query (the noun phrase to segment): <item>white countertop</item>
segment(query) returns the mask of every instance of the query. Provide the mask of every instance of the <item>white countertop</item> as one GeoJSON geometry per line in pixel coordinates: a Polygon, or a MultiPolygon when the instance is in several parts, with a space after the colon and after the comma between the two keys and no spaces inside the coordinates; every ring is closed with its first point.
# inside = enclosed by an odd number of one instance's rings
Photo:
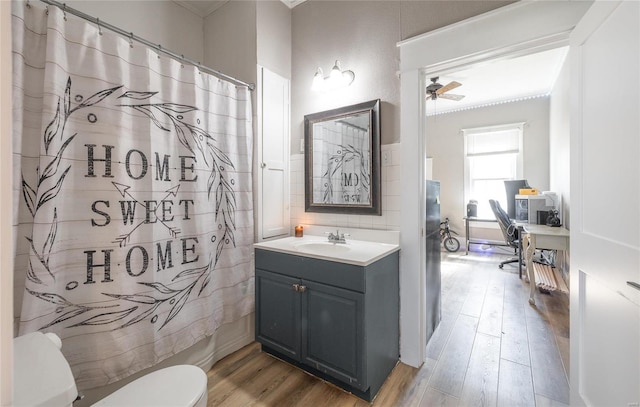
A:
{"type": "Polygon", "coordinates": [[[295,255],[320,259],[361,266],[366,266],[400,249],[399,244],[393,243],[385,243],[351,239],[347,238],[345,243],[330,243],[326,236],[306,235],[300,238],[292,237],[288,237],[254,244],[255,248],[295,255]]]}

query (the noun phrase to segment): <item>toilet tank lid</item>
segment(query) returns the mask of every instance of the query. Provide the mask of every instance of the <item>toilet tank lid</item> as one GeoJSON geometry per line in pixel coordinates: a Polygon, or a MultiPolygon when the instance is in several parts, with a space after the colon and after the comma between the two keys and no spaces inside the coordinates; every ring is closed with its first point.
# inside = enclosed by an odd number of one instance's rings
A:
{"type": "Polygon", "coordinates": [[[55,343],[41,332],[34,332],[13,339],[13,349],[14,363],[13,374],[14,406],[70,406],[77,396],[77,390],[70,366],[55,343]]]}
{"type": "Polygon", "coordinates": [[[187,407],[195,406],[198,401],[207,393],[207,377],[205,372],[197,366],[189,365],[178,365],[161,369],[145,375],[135,380],[103,399],[92,405],[92,407],[123,406],[150,407],[176,406],[187,407]]]}

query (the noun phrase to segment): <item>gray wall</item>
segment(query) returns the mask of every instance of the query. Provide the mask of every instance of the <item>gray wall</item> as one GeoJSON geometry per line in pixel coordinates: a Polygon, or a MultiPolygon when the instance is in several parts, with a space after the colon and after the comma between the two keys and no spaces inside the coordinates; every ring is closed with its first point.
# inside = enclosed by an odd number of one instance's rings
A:
{"type": "Polygon", "coordinates": [[[66,1],[67,5],[125,30],[162,46],[163,47],[196,61],[203,61],[203,19],[175,2],[154,0],[156,1],[66,1]]]}
{"type": "Polygon", "coordinates": [[[257,60],[258,64],[287,79],[291,79],[291,73],[292,51],[291,53],[292,14],[290,9],[285,4],[278,0],[273,0],[269,1],[257,1],[257,60]]]}
{"type": "MultiPolygon", "coordinates": [[[[453,228],[462,234],[464,230],[464,223],[462,219],[466,212],[466,204],[464,200],[464,142],[461,129],[521,122],[526,122],[524,129],[524,153],[523,172],[530,185],[542,191],[549,190],[549,98],[545,97],[503,104],[428,117],[427,124],[427,155],[433,158],[433,179],[441,181],[441,218],[449,217],[453,228]]],[[[502,240],[498,233],[479,230],[473,232],[473,237],[502,240]]]]}
{"type": "Polygon", "coordinates": [[[506,1],[332,1],[310,0],[293,8],[292,36],[293,40],[292,73],[292,124],[291,153],[300,153],[300,140],[303,136],[303,123],[304,115],[369,100],[380,98],[382,102],[381,131],[382,144],[400,143],[400,83],[398,75],[399,57],[397,42],[497,8],[512,2],[506,1]],[[327,93],[311,92],[311,82],[317,66],[321,66],[327,76],[336,59],[340,60],[344,69],[352,69],[356,75],[355,82],[347,89],[327,93]]]}
{"type": "Polygon", "coordinates": [[[256,83],[257,71],[256,10],[256,1],[230,1],[209,15],[204,20],[204,63],[208,66],[249,83],[256,83]]]}

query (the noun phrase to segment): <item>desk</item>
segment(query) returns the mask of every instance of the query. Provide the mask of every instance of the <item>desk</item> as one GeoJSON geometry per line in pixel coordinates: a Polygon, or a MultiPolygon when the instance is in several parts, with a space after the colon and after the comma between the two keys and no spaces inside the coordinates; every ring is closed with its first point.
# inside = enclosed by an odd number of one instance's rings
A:
{"type": "Polygon", "coordinates": [[[522,247],[526,247],[525,261],[530,283],[530,294],[529,303],[535,305],[534,295],[536,287],[535,278],[535,274],[532,259],[535,251],[537,247],[542,249],[557,250],[561,250],[566,251],[569,247],[570,232],[564,227],[553,227],[544,225],[528,224],[518,224],[522,229],[522,247]]]}
{"type": "Polygon", "coordinates": [[[470,244],[486,244],[494,246],[496,245],[503,246],[509,246],[502,243],[491,243],[486,240],[482,239],[475,239],[470,237],[470,222],[493,223],[497,223],[497,220],[494,218],[490,219],[486,219],[474,217],[464,217],[465,223],[466,250],[465,255],[469,255],[468,254],[470,244]]]}

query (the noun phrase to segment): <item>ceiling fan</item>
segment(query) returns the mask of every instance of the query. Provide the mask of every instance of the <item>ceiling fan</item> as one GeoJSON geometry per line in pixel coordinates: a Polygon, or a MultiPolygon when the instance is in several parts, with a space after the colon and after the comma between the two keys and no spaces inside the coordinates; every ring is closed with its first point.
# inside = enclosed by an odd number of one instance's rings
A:
{"type": "Polygon", "coordinates": [[[447,92],[460,86],[461,86],[461,82],[453,81],[444,86],[437,82],[440,77],[434,77],[430,79],[433,82],[427,86],[426,91],[427,95],[427,99],[435,100],[439,98],[448,99],[452,100],[459,101],[465,97],[464,95],[451,94],[445,93],[447,92]]]}

